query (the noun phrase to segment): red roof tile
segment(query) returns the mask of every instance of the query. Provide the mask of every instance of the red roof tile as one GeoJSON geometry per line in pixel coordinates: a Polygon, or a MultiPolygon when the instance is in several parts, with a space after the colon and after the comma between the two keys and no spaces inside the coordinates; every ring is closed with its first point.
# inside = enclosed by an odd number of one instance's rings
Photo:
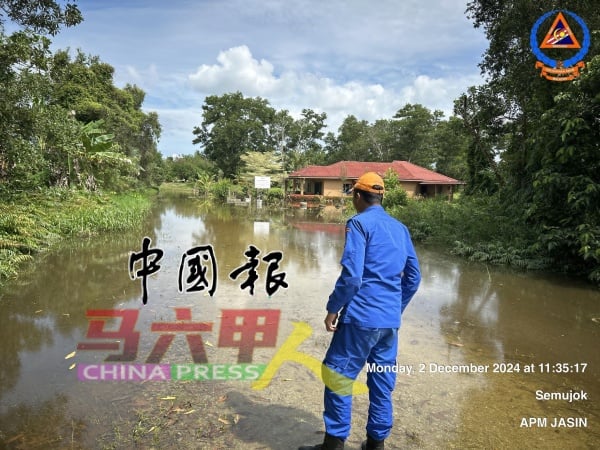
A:
{"type": "Polygon", "coordinates": [[[327,166],[308,166],[290,174],[288,178],[348,179],[353,180],[357,179],[366,172],[373,171],[384,177],[386,171],[391,168],[397,173],[400,181],[415,181],[423,183],[436,184],[461,184],[463,182],[406,161],[377,162],[341,161],[327,166]]]}

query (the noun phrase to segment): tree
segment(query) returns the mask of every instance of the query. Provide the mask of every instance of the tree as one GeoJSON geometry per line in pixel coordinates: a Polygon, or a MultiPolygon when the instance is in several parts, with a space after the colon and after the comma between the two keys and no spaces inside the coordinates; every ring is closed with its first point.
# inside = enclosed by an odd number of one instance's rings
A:
{"type": "Polygon", "coordinates": [[[406,104],[404,107],[397,111],[394,117],[397,124],[397,139],[396,148],[392,156],[393,159],[404,160],[426,167],[432,168],[437,158],[437,150],[433,137],[433,133],[437,125],[443,116],[442,112],[437,110],[432,113],[429,109],[419,104],[406,104]]]}
{"type": "Polygon", "coordinates": [[[0,35],[0,60],[11,61],[9,68],[0,74],[0,181],[5,187],[23,189],[49,185],[94,186],[96,183],[86,183],[90,175],[100,180],[102,185],[113,189],[126,187],[134,182],[135,171],[129,169],[140,167],[137,178],[148,184],[158,184],[162,176],[162,159],[155,146],[161,133],[157,113],[144,113],[141,109],[144,93],[134,85],[121,89],[114,87],[112,76],[114,69],[96,57],[88,57],[79,52],[73,61],[65,50],[51,55],[48,48],[49,41],[18,33],[7,38],[0,35]],[[85,150],[86,125],[101,121],[104,134],[113,136],[114,144],[111,148],[111,154],[85,150]],[[122,156],[114,158],[116,151],[122,156]],[[9,52],[19,48],[16,54],[9,52]],[[125,161],[132,164],[121,165],[125,161]]]}
{"type": "Polygon", "coordinates": [[[270,131],[274,144],[275,152],[281,157],[284,170],[291,171],[295,170],[296,166],[294,165],[297,163],[294,152],[294,142],[295,122],[287,110],[276,111],[273,122],[270,126],[270,131]]]}
{"type": "Polygon", "coordinates": [[[167,157],[164,163],[164,178],[169,181],[190,180],[195,180],[201,178],[201,175],[208,174],[211,179],[217,174],[213,164],[206,159],[206,157],[198,152],[197,152],[192,155],[187,155],[179,156],[175,158],[171,157],[167,157]]]}
{"type": "Polygon", "coordinates": [[[327,159],[330,163],[342,160],[359,161],[367,161],[371,160],[369,124],[366,120],[359,120],[353,115],[348,115],[339,128],[337,138],[330,133],[325,140],[328,144],[328,152],[327,159]]]}
{"type": "Polygon", "coordinates": [[[146,113],[141,109],[146,94],[141,88],[128,84],[122,89],[115,87],[113,80],[114,68],[108,64],[101,61],[99,57],[85,55],[79,50],[73,59],[66,51],[58,51],[51,59],[48,72],[54,90],[51,97],[51,102],[59,105],[68,111],[73,111],[77,120],[84,124],[98,121],[102,121],[106,130],[110,130],[121,153],[133,160],[140,166],[139,179],[147,185],[156,185],[162,181],[162,158],[157,149],[157,143],[160,137],[161,127],[158,116],[155,112],[146,113]]]}
{"type": "Polygon", "coordinates": [[[372,157],[372,161],[391,161],[395,159],[405,160],[399,147],[399,122],[389,119],[380,119],[371,125],[369,137],[372,157]]]}
{"type": "Polygon", "coordinates": [[[498,186],[504,183],[499,171],[497,159],[501,151],[498,146],[503,128],[502,116],[503,112],[502,106],[499,106],[498,98],[488,86],[469,88],[468,94],[464,94],[454,102],[454,113],[461,118],[463,127],[470,138],[466,154],[467,176],[466,194],[481,193],[489,194],[498,191],[498,186]]]}
{"type": "Polygon", "coordinates": [[[202,107],[203,111],[203,120],[201,125],[194,128],[193,133],[197,137],[193,140],[193,144],[200,144],[206,157],[222,170],[224,175],[230,177],[238,173],[242,166],[241,155],[249,151],[264,152],[275,148],[275,138],[270,132],[270,127],[273,123],[276,111],[269,105],[268,101],[261,98],[246,98],[239,92],[235,93],[207,97],[202,107]]]}
{"type": "MultiPolygon", "coordinates": [[[[481,0],[468,2],[467,14],[473,20],[475,27],[483,27],[490,45],[484,54],[480,66],[487,79],[487,88],[492,92],[502,109],[500,116],[504,117],[504,123],[506,138],[506,149],[503,155],[503,160],[508,188],[514,188],[513,195],[524,196],[524,202],[531,198],[532,193],[531,186],[534,174],[539,168],[539,162],[543,157],[543,150],[532,146],[530,140],[538,127],[540,117],[549,109],[553,107],[555,97],[568,86],[568,83],[552,82],[540,77],[539,70],[535,68],[536,58],[530,47],[530,31],[534,23],[544,13],[558,8],[549,4],[524,0],[513,1],[505,0],[493,1],[481,0]]],[[[560,7],[567,10],[576,11],[579,16],[584,18],[590,30],[598,30],[600,26],[600,16],[597,12],[597,2],[590,0],[579,1],[565,0],[560,2],[560,7]]],[[[554,57],[559,60],[563,60],[573,55],[573,49],[553,49],[554,57]]],[[[600,45],[598,39],[593,40],[586,59],[590,59],[597,55],[600,45]]],[[[538,38],[542,39],[551,22],[538,30],[538,38]]]]}
{"type": "MultiPolygon", "coordinates": [[[[38,118],[46,112],[53,114],[57,112],[45,109],[41,100],[47,97],[48,89],[42,78],[49,52],[50,40],[43,36],[38,36],[30,29],[21,29],[8,36],[4,34],[4,24],[7,18],[20,26],[34,26],[44,31],[57,30],[61,23],[60,19],[51,15],[38,15],[40,6],[47,5],[48,9],[58,5],[53,2],[0,1],[0,188],[15,187],[21,189],[26,189],[33,185],[43,185],[50,171],[48,162],[44,157],[46,143],[45,134],[40,128],[38,118]]],[[[62,117],[66,122],[66,114],[62,117]]]]}
{"type": "Polygon", "coordinates": [[[158,184],[162,178],[162,157],[156,149],[161,130],[157,114],[141,111],[145,93],[136,86],[127,85],[124,89],[117,88],[113,81],[114,68],[95,56],[87,56],[80,51],[72,59],[67,51],[50,52],[50,39],[42,34],[55,35],[61,27],[76,25],[83,20],[75,3],[46,0],[0,0],[0,187],[24,189],[52,185],[96,185],[89,180],[99,180],[106,188],[127,187],[135,182],[133,175],[138,171],[138,179],[147,184],[158,184]],[[5,35],[3,26],[7,18],[22,28],[9,36],[5,35]],[[110,136],[110,151],[98,150],[100,136],[110,136]],[[93,130],[102,122],[102,133],[98,134],[93,130]]]}
{"type": "Polygon", "coordinates": [[[279,184],[281,184],[285,174],[281,158],[274,150],[269,152],[248,152],[242,155],[241,158],[244,163],[244,167],[239,178],[243,180],[247,186],[254,187],[254,176],[268,176],[272,177],[272,181],[275,181],[279,184]]]}
{"type": "Polygon", "coordinates": [[[21,26],[32,30],[37,34],[47,34],[56,35],[61,26],[73,26],[82,22],[83,18],[75,3],[67,2],[63,8],[59,2],[50,0],[0,0],[0,29],[5,21],[5,15],[12,21],[21,26]]]}
{"type": "Polygon", "coordinates": [[[324,155],[321,143],[324,135],[323,130],[325,127],[326,113],[317,113],[311,109],[302,109],[302,117],[291,124],[289,149],[285,155],[285,159],[286,169],[292,171],[311,164],[319,164],[324,160],[324,155]]]}
{"type": "MultiPolygon", "coordinates": [[[[572,81],[554,82],[542,78],[535,67],[536,57],[530,49],[530,31],[536,20],[556,6],[523,0],[514,1],[504,0],[494,1],[481,0],[469,2],[467,11],[475,26],[483,28],[490,43],[480,65],[487,81],[485,85],[462,97],[468,101],[462,115],[467,127],[479,123],[485,134],[477,135],[485,138],[494,136],[504,151],[497,155],[499,171],[505,183],[500,186],[501,197],[507,200],[500,207],[520,215],[529,228],[537,231],[538,238],[531,249],[553,257],[556,266],[587,275],[596,281],[600,281],[600,224],[598,195],[600,184],[598,177],[598,101],[599,83],[598,59],[600,41],[592,39],[585,59],[587,66],[579,78],[572,81]]],[[[577,1],[565,0],[559,3],[562,9],[576,12],[585,22],[592,36],[600,29],[600,16],[597,11],[597,2],[589,0],[577,1]]],[[[555,61],[562,61],[573,56],[573,49],[551,49],[555,61]]],[[[547,22],[532,39],[541,40],[552,22],[547,22]]],[[[483,147],[473,154],[485,155],[489,150],[483,147]]],[[[470,170],[485,159],[469,162],[470,170]]],[[[576,33],[581,30],[577,22],[570,22],[576,33]]]]}
{"type": "Polygon", "coordinates": [[[440,121],[436,127],[433,138],[438,149],[438,154],[435,166],[435,170],[443,174],[459,180],[466,180],[468,167],[466,161],[470,140],[463,123],[463,120],[456,116],[452,116],[446,121],[440,121]]]}
{"type": "Polygon", "coordinates": [[[391,168],[386,171],[383,178],[385,185],[385,193],[382,204],[386,209],[388,208],[405,206],[408,202],[408,196],[407,191],[403,188],[396,172],[391,168]]]}
{"type": "Polygon", "coordinates": [[[118,178],[122,175],[132,175],[136,173],[138,168],[133,161],[118,151],[119,147],[114,141],[114,134],[106,133],[103,128],[104,122],[102,120],[95,122],[89,122],[81,127],[81,149],[75,154],[74,165],[79,183],[89,189],[95,189],[98,180],[102,187],[113,189],[118,186],[118,178]]]}
{"type": "Polygon", "coordinates": [[[538,247],[548,252],[564,265],[572,269],[576,268],[596,282],[600,282],[600,128],[597,121],[600,116],[600,103],[597,96],[600,91],[600,56],[596,56],[588,65],[587,69],[578,80],[570,84],[565,92],[555,97],[555,106],[542,116],[533,145],[544,147],[544,156],[540,162],[540,167],[533,177],[533,195],[531,205],[527,212],[527,219],[539,228],[538,247]]]}

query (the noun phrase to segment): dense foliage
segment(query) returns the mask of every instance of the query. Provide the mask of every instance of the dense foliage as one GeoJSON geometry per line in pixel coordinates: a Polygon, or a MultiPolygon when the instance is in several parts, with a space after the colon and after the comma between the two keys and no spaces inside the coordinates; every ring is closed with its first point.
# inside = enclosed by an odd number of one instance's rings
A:
{"type": "Polygon", "coordinates": [[[236,177],[244,168],[243,155],[249,153],[277,152],[284,170],[290,171],[306,165],[319,163],[322,159],[321,146],[317,141],[323,137],[322,131],[326,117],[325,113],[318,114],[309,109],[303,110],[301,119],[294,120],[286,110],[276,111],[266,99],[245,97],[239,92],[217,96],[207,96],[203,106],[203,120],[200,126],[194,127],[193,134],[196,136],[192,143],[202,145],[203,153],[209,161],[213,162],[225,177],[236,177]]]}
{"type": "Polygon", "coordinates": [[[98,189],[119,190],[142,184],[158,184],[162,179],[162,158],[155,147],[161,131],[156,113],[143,113],[142,108],[145,93],[136,86],[116,87],[113,82],[114,69],[96,57],[86,56],[80,50],[73,58],[67,51],[50,52],[50,40],[45,34],[55,35],[62,26],[72,26],[83,20],[76,6],[70,3],[63,7],[57,2],[47,0],[25,1],[1,0],[0,5],[0,192],[29,191],[43,187],[66,186],[92,190],[98,189]],[[11,34],[5,34],[3,25],[7,17],[19,28],[11,34]]]}
{"type": "Polygon", "coordinates": [[[113,82],[113,68],[96,57],[87,56],[80,52],[73,56],[66,51],[50,52],[51,36],[56,35],[62,27],[78,25],[83,19],[75,3],[49,0],[0,0],[0,284],[8,277],[16,275],[18,264],[32,258],[32,254],[42,251],[63,236],[87,235],[102,231],[116,231],[136,226],[152,204],[148,195],[132,193],[131,189],[160,183],[162,179],[162,158],[155,147],[161,130],[157,114],[141,111],[145,93],[136,86],[116,87],[113,82]],[[12,21],[10,34],[5,33],[6,20],[12,21]],[[109,192],[128,190],[127,194],[114,194],[109,192]]]}
{"type": "MultiPolygon", "coordinates": [[[[456,109],[471,137],[467,158],[469,193],[499,192],[500,202],[496,207],[499,215],[509,212],[517,218],[519,223],[532,230],[531,238],[522,243],[522,250],[538,253],[550,258],[552,267],[586,275],[596,282],[600,281],[600,41],[600,19],[597,2],[593,0],[572,1],[566,0],[545,5],[525,0],[511,1],[493,1],[469,1],[467,12],[476,26],[484,29],[490,44],[480,65],[488,81],[484,86],[475,87],[456,101],[456,109]],[[580,77],[572,81],[555,82],[542,78],[535,66],[536,58],[530,47],[530,29],[543,13],[559,8],[575,13],[584,20],[591,35],[591,45],[585,58],[586,66],[580,77]]],[[[552,57],[559,61],[572,57],[576,49],[551,49],[552,57]]],[[[551,24],[552,16],[538,33],[541,40],[551,24]]],[[[571,20],[570,25],[582,35],[577,23],[571,20]]]]}

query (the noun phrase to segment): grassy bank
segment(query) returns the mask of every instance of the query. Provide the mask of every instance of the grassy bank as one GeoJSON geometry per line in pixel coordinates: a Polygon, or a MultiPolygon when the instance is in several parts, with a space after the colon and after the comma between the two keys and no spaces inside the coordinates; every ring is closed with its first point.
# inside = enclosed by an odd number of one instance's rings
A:
{"type": "Polygon", "coordinates": [[[194,190],[194,183],[192,182],[178,183],[180,182],[165,182],[160,185],[159,191],[162,193],[169,194],[186,195],[190,196],[195,195],[194,190]]]}
{"type": "Polygon", "coordinates": [[[7,199],[0,200],[0,284],[17,275],[19,265],[31,259],[33,255],[49,248],[55,243],[65,237],[80,236],[86,237],[100,233],[127,230],[138,226],[152,206],[152,191],[117,194],[102,194],[60,189],[51,189],[32,194],[11,196],[7,199]]]}
{"type": "MultiPolygon", "coordinates": [[[[540,270],[544,269],[561,270],[553,260],[541,252],[536,244],[537,238],[535,230],[522,221],[522,212],[515,210],[516,206],[507,206],[494,196],[464,196],[451,202],[443,198],[422,200],[405,198],[393,206],[383,204],[389,213],[407,225],[415,242],[433,245],[438,248],[444,248],[450,253],[474,261],[498,265],[506,265],[524,269],[540,270]]],[[[355,213],[348,198],[343,210],[330,210],[332,216],[330,220],[345,221],[355,213]]],[[[322,217],[327,217],[327,208],[322,213],[322,217]]]]}
{"type": "Polygon", "coordinates": [[[474,261],[505,265],[529,269],[549,269],[553,261],[535,249],[536,236],[534,230],[521,221],[522,215],[499,204],[499,200],[494,197],[464,197],[457,201],[449,202],[444,200],[410,201],[405,206],[392,208],[389,212],[408,226],[415,241],[434,244],[448,248],[450,252],[474,261]]]}

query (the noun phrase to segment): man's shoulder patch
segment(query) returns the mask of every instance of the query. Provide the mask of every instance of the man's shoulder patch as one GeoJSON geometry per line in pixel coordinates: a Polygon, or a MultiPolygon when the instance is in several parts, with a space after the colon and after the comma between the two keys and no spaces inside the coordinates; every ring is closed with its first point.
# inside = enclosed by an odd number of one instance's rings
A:
{"type": "Polygon", "coordinates": [[[346,221],[345,232],[346,234],[350,232],[353,229],[351,228],[356,228],[358,224],[358,222],[355,218],[359,215],[357,214],[356,214],[346,221]]]}

